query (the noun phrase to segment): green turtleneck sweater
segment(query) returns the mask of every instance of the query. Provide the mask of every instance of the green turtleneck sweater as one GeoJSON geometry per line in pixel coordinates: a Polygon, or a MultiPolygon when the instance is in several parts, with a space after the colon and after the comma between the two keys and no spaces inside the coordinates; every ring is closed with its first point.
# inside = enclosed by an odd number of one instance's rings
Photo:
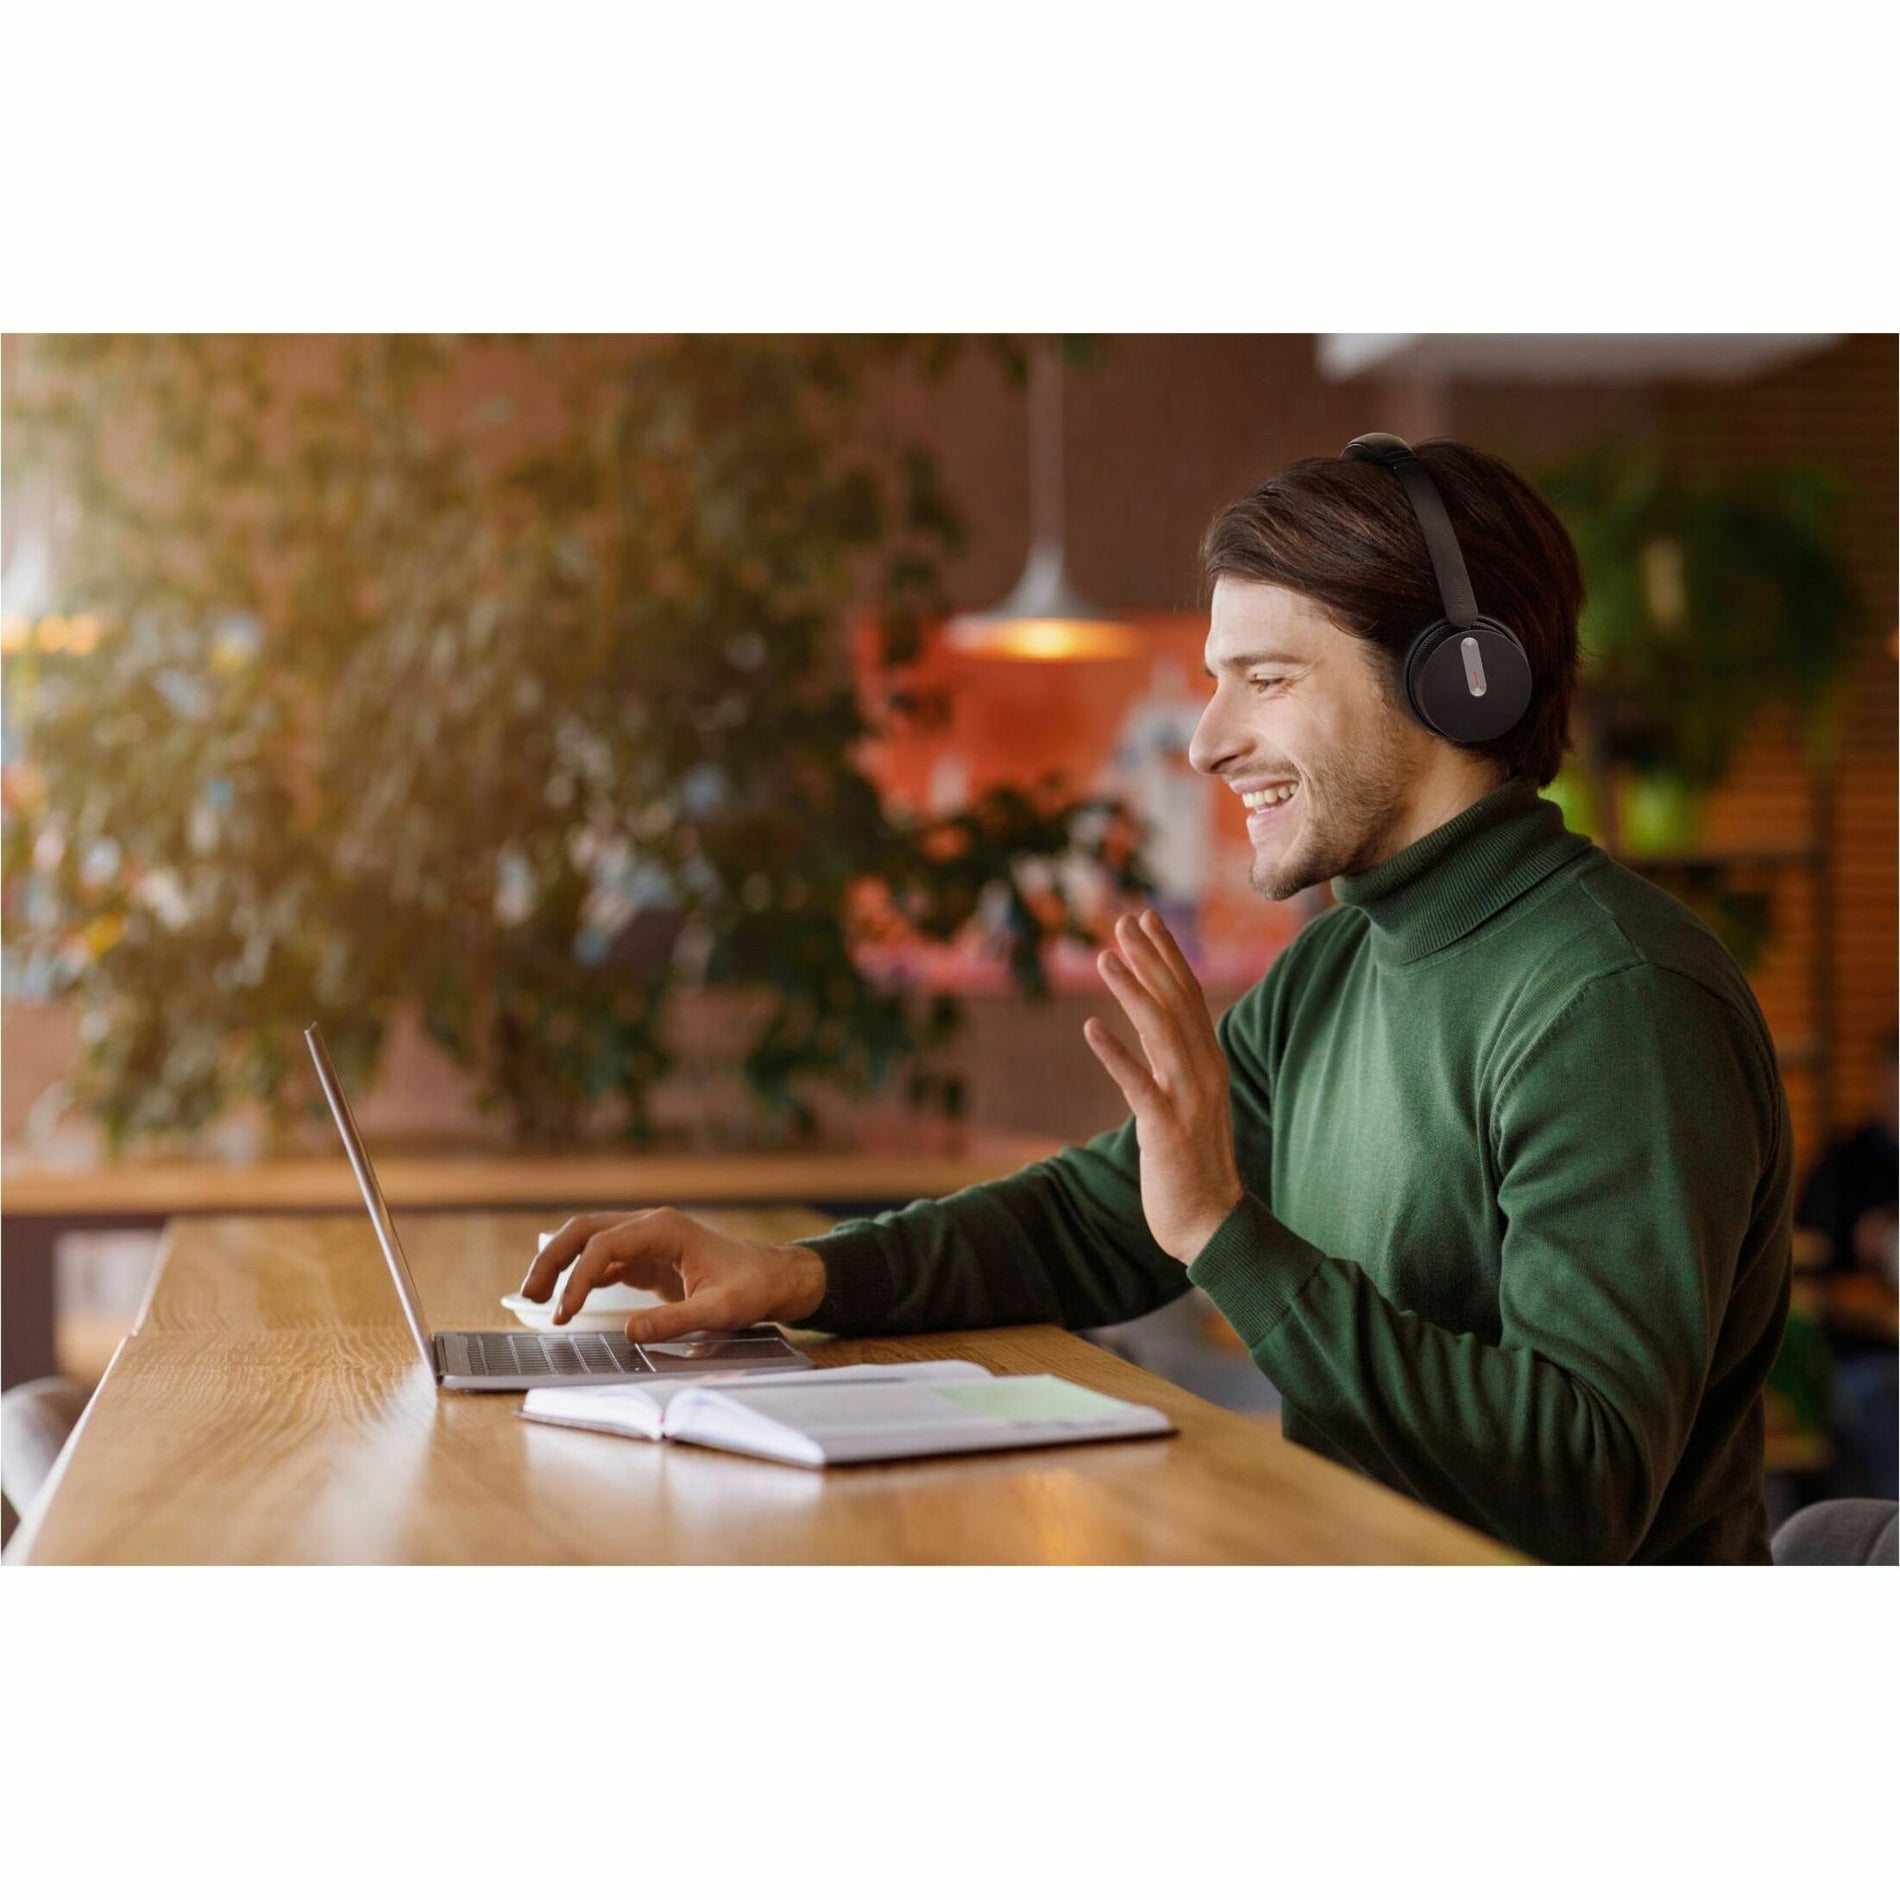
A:
{"type": "Polygon", "coordinates": [[[811,1242],[826,1263],[828,1294],[809,1324],[838,1332],[901,1331],[1047,1320],[1078,1328],[1131,1319],[1198,1285],[1212,1297],[1283,1397],[1285,1435],[1538,1557],[1561,1561],[1767,1561],[1761,1392],[1786,1321],[1793,1148],[1772,1039],[1746,981],[1715,937],[1690,911],[1573,833],[1527,780],[1514,779],[1372,871],[1335,881],[1337,906],[1312,921],[1218,1026],[1229,1067],[1242,1199],[1186,1270],[1157,1248],[1143,1220],[1133,1122],[994,1183],[840,1228],[811,1242]]]}

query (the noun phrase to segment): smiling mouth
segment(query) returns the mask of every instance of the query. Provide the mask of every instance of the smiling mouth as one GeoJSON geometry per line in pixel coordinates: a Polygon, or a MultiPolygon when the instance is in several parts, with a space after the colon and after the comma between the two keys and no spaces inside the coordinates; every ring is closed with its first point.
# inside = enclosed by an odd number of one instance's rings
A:
{"type": "Polygon", "coordinates": [[[1247,801],[1246,824],[1251,837],[1266,835],[1283,824],[1286,811],[1299,798],[1300,786],[1297,781],[1283,791],[1279,789],[1258,799],[1250,796],[1247,801]]]}

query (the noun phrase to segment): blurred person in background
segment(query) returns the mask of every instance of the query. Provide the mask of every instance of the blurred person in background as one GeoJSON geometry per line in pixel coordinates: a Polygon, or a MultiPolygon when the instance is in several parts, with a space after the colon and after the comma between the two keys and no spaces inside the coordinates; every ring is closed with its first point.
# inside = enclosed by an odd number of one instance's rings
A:
{"type": "MultiPolygon", "coordinates": [[[[1768,1561],[1762,1390],[1788,1316],[1793,1168],[1789,1115],[1768,1027],[1735,961],[1693,912],[1567,829],[1558,806],[1541,797],[1567,750],[1583,584],[1574,544],[1548,504],[1508,466],[1475,448],[1441,441],[1415,452],[1450,518],[1481,614],[1510,628],[1520,658],[1497,651],[1491,736],[1456,742],[1420,699],[1408,658],[1450,615],[1402,463],[1312,457],[1225,508],[1204,539],[1210,692],[1188,746],[1191,764],[1245,804],[1254,890],[1273,902],[1330,881],[1334,897],[1219,1023],[1159,913],[1120,919],[1099,967],[1140,1048],[1094,1018],[1083,1033],[1130,1108],[1122,1126],[1000,1180],[779,1247],[735,1240],[670,1209],[576,1215],[539,1253],[522,1291],[544,1301],[570,1266],[556,1318],[570,1319],[593,1285],[624,1280],[667,1297],[628,1324],[635,1341],[770,1320],[855,1335],[1051,1321],[1076,1330],[1136,1319],[1197,1286],[1208,1292],[1281,1396],[1286,1437],[1536,1556],[1555,1561],[1768,1561]]],[[[1440,674],[1469,721],[1484,683],[1440,674]]]]}
{"type": "Polygon", "coordinates": [[[1900,1497],[1900,1358],[1891,1333],[1896,1274],[1896,1237],[1900,1224],[1900,1034],[1889,1032],[1880,1045],[1873,1113],[1853,1130],[1829,1144],[1812,1170],[1798,1201],[1795,1225],[1823,1239],[1826,1251],[1819,1264],[1820,1327],[1833,1359],[1833,1436],[1841,1454],[1831,1478],[1834,1489],[1849,1496],[1900,1497]],[[1869,1291],[1884,1287],[1885,1297],[1849,1304],[1832,1295],[1857,1281],[1869,1291]]]}

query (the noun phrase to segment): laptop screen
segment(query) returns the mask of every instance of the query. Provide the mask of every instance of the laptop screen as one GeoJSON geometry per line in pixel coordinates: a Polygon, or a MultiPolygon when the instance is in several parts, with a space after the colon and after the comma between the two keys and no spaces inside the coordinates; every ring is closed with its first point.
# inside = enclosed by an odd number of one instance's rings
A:
{"type": "Polygon", "coordinates": [[[310,1025],[304,1033],[323,1088],[391,1273],[410,1329],[432,1376],[438,1374],[431,1339],[422,1314],[420,1301],[389,1214],[340,1081],[334,1069],[317,1024],[310,1025]]]}

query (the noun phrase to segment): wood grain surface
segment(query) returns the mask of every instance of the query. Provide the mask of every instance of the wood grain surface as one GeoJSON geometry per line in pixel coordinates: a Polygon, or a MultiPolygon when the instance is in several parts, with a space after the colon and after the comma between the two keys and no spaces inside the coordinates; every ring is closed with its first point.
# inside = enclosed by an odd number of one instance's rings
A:
{"type": "MultiPolygon", "coordinates": [[[[1179,1437],[810,1471],[683,1445],[653,1444],[521,1421],[517,1395],[439,1391],[406,1332],[367,1220],[281,1217],[174,1222],[152,1294],[8,1556],[35,1563],[908,1563],[1511,1562],[1503,1548],[1052,1326],[813,1344],[821,1362],[967,1357],[1000,1373],[1049,1371],[1165,1411],[1179,1437]]],[[[398,1221],[431,1328],[508,1324],[497,1298],[517,1286],[536,1242],[534,1215],[434,1215],[398,1221]]],[[[767,1239],[813,1232],[808,1209],[711,1211],[718,1224],[767,1239]]]]}

